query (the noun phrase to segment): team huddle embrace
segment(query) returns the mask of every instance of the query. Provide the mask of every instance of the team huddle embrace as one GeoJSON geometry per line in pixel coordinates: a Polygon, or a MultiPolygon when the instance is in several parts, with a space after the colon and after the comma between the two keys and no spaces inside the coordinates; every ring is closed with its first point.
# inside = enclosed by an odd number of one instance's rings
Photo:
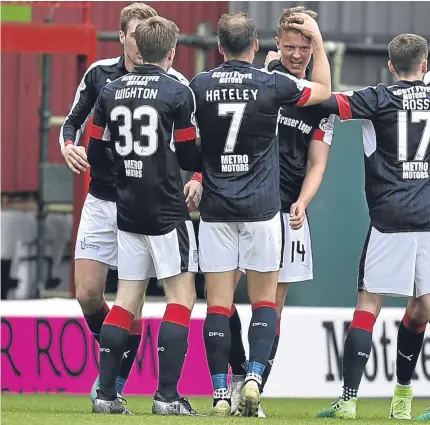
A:
{"type": "MultiPolygon", "coordinates": [[[[425,39],[415,34],[400,34],[389,43],[389,69],[398,81],[392,87],[383,84],[346,93],[332,93],[330,69],[315,12],[301,7],[285,9],[279,19],[276,37],[278,51],[269,52],[263,69],[251,65],[259,48],[255,22],[244,13],[224,14],[218,22],[219,50],[225,61],[218,68],[197,74],[190,82],[172,68],[179,30],[175,23],[161,17],[149,5],[137,2],[122,9],[120,39],[125,48],[123,57],[101,60],[90,66],[78,88],[73,106],[63,125],[60,137],[63,155],[72,171],[79,174],[90,167],[90,188],[81,215],[75,252],[76,294],[91,332],[100,344],[100,373],[91,392],[94,413],[129,414],[122,395],[141,340],[144,297],[150,278],[162,279],[167,303],[158,337],[159,376],[151,412],[161,415],[198,415],[185,397],[181,397],[177,388],[188,347],[189,324],[195,299],[194,273],[201,272],[205,275],[207,311],[203,332],[208,366],[213,385],[212,415],[265,416],[260,400],[277,351],[280,334],[280,320],[289,284],[313,279],[311,236],[306,210],[321,185],[331,147],[335,118],[362,120],[367,202],[371,223],[358,270],[358,303],[344,344],[342,397],[317,415],[321,417],[356,418],[357,392],[372,345],[372,331],[385,295],[410,297],[398,334],[397,379],[390,414],[392,418],[411,419],[412,393],[411,381],[430,316],[430,181],[428,170],[430,159],[430,87],[426,81],[428,48],[425,39]],[[242,340],[240,319],[233,303],[235,289],[242,274],[246,274],[252,316],[248,332],[249,354],[247,359],[242,340]],[[109,268],[118,268],[118,289],[114,306],[110,310],[103,295],[109,268]],[[88,151],[77,145],[82,129],[93,111],[88,151]],[[197,239],[189,212],[197,208],[201,214],[197,239]],[[180,170],[196,173],[184,187],[180,170]],[[229,368],[233,378],[228,382],[229,368]]],[[[430,420],[428,411],[418,419],[430,420]]]]}

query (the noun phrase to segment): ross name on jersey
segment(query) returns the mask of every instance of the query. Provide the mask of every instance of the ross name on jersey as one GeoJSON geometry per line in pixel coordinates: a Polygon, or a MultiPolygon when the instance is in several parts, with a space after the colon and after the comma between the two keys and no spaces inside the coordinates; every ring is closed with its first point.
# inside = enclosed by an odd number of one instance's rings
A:
{"type": "Polygon", "coordinates": [[[258,93],[259,89],[245,89],[231,88],[229,89],[216,89],[206,90],[206,102],[232,101],[241,101],[256,100],[258,93]]]}
{"type": "Polygon", "coordinates": [[[242,84],[243,80],[252,80],[252,73],[249,73],[243,74],[237,71],[232,71],[230,72],[215,72],[212,74],[212,78],[214,78],[219,79],[219,83],[224,84],[228,83],[235,84],[242,84]]]}
{"type": "Polygon", "coordinates": [[[240,155],[229,154],[225,155],[221,155],[221,172],[247,172],[249,169],[249,160],[248,155],[240,155]]]}
{"type": "Polygon", "coordinates": [[[416,180],[421,179],[429,179],[429,162],[420,162],[414,161],[412,162],[405,162],[402,164],[403,168],[403,179],[414,179],[416,180]]]}
{"type": "Polygon", "coordinates": [[[141,160],[124,160],[125,172],[125,173],[127,177],[138,178],[142,178],[143,172],[143,164],[141,160]]]}
{"type": "Polygon", "coordinates": [[[285,125],[293,128],[297,128],[301,131],[306,134],[310,134],[312,127],[301,120],[294,119],[292,118],[279,115],[279,116],[278,120],[279,124],[285,125]]]}
{"type": "Polygon", "coordinates": [[[158,94],[158,89],[154,89],[138,87],[129,87],[121,89],[115,91],[115,99],[118,100],[131,98],[150,99],[156,99],[158,94]]]}

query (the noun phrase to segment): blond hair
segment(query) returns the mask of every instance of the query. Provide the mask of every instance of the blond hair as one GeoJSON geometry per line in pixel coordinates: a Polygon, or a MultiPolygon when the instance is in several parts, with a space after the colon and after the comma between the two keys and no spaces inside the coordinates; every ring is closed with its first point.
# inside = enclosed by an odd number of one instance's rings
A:
{"type": "Polygon", "coordinates": [[[175,23],[167,19],[157,16],[158,17],[153,17],[137,25],[135,32],[136,43],[144,62],[157,63],[166,58],[170,50],[176,47],[179,29],[175,23]]]}
{"type": "Polygon", "coordinates": [[[144,3],[137,2],[129,5],[125,7],[121,10],[120,17],[120,26],[122,31],[127,35],[128,27],[129,23],[134,19],[141,20],[145,20],[158,15],[156,10],[150,6],[144,3]]]}
{"type": "Polygon", "coordinates": [[[318,15],[314,10],[307,9],[303,6],[298,6],[296,7],[283,9],[280,17],[278,22],[277,35],[280,36],[283,30],[288,31],[297,31],[289,27],[288,25],[291,21],[292,14],[303,13],[309,15],[311,18],[316,19],[318,15]]]}

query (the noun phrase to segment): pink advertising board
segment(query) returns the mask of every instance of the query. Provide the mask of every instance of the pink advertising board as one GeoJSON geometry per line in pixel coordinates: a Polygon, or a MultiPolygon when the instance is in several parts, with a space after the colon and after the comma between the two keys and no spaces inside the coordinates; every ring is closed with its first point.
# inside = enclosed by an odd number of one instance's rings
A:
{"type": "MultiPolygon", "coordinates": [[[[98,373],[98,344],[88,330],[84,319],[77,317],[40,317],[2,317],[1,322],[1,380],[2,392],[20,393],[47,392],[53,393],[60,392],[76,394],[88,394],[98,373]]],[[[136,361],[125,389],[126,394],[153,395],[157,387],[158,364],[157,353],[157,337],[161,319],[145,319],[142,340],[136,361]]],[[[189,350],[186,357],[183,373],[178,389],[182,395],[211,395],[212,387],[207,365],[202,335],[203,319],[193,319],[190,326],[189,343],[189,350]]]]}

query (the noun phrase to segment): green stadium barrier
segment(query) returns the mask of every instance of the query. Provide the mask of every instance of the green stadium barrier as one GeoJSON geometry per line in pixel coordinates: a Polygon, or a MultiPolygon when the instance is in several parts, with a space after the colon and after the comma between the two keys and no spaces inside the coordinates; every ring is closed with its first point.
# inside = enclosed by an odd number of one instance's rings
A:
{"type": "MultiPolygon", "coordinates": [[[[314,281],[290,285],[287,305],[295,306],[353,307],[356,302],[356,284],[359,261],[369,225],[368,211],[364,191],[364,167],[361,122],[336,122],[334,137],[327,167],[321,188],[309,208],[309,220],[311,229],[314,267],[314,281]]],[[[399,298],[387,298],[384,306],[406,306],[406,300],[399,298]]]]}

